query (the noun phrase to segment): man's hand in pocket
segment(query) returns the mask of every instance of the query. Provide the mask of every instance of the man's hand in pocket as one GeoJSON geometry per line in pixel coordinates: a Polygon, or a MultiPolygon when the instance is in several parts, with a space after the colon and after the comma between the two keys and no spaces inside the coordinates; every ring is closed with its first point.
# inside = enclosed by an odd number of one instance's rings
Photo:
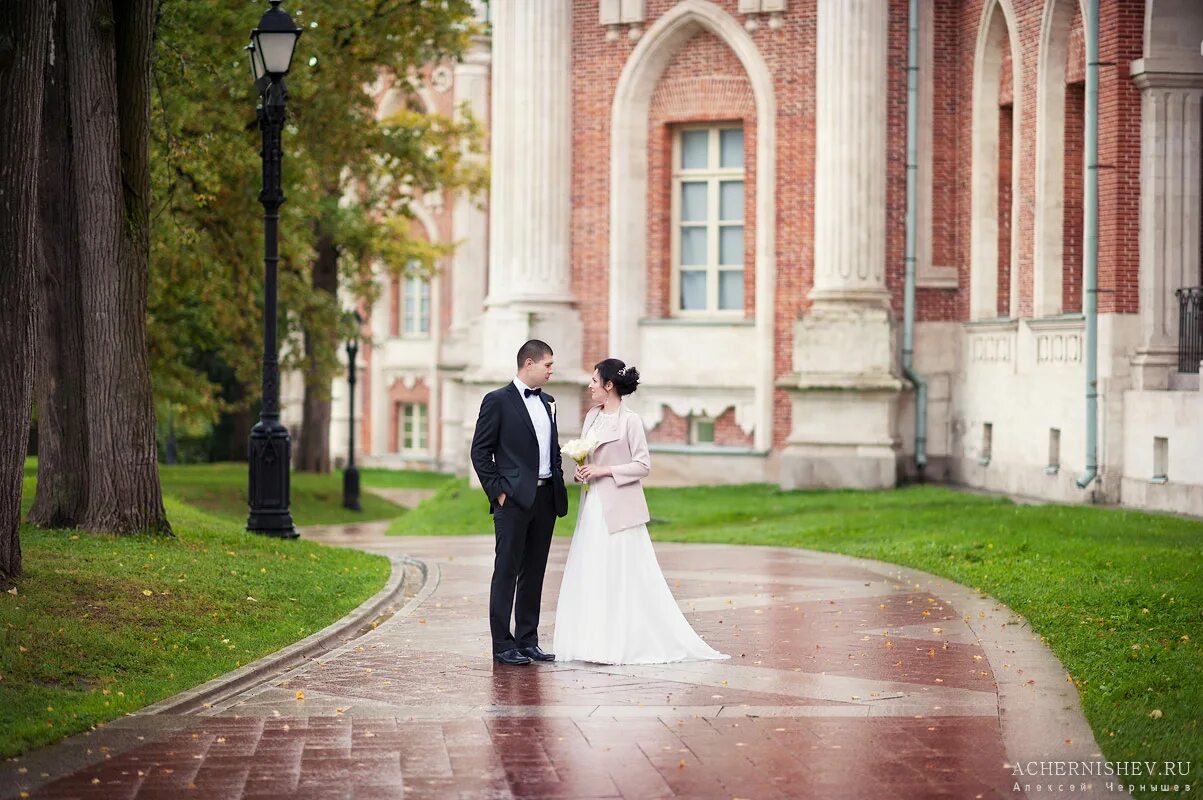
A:
{"type": "Polygon", "coordinates": [[[498,505],[504,507],[507,496],[506,493],[502,492],[498,497],[498,505]]]}

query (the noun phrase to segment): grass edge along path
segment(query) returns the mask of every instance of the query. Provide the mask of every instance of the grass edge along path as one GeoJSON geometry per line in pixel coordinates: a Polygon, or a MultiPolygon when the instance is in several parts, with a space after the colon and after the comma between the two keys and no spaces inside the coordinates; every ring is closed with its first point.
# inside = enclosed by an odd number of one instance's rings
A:
{"type": "MultiPolygon", "coordinates": [[[[287,541],[248,534],[238,525],[167,495],[165,501],[176,537],[117,537],[74,530],[44,530],[25,523],[20,530],[25,574],[16,584],[16,594],[0,594],[0,756],[7,757],[65,738],[202,683],[302,639],[345,615],[382,588],[391,571],[387,557],[300,540],[287,541]]],[[[33,496],[33,479],[25,479],[26,509],[33,496]]]]}
{"type": "MultiPolygon", "coordinates": [[[[343,473],[337,470],[326,474],[294,471],[290,475],[290,509],[296,526],[340,524],[393,518],[405,513],[405,509],[378,496],[369,490],[372,486],[427,485],[437,479],[429,477],[430,473],[398,472],[394,475],[387,470],[361,470],[360,512],[343,508],[343,473]]],[[[225,462],[210,464],[160,466],[160,475],[164,493],[173,495],[192,506],[233,523],[245,523],[248,515],[247,496],[247,467],[246,463],[225,462]]]]}
{"type": "MultiPolygon", "coordinates": [[[[1203,521],[1125,509],[1058,505],[1018,505],[1006,499],[928,485],[877,492],[839,491],[786,492],[760,484],[672,489],[650,488],[647,493],[653,519],[650,529],[654,540],[797,547],[869,558],[929,572],[990,595],[1023,617],[1050,647],[1079,691],[1084,711],[1106,758],[1112,761],[1192,761],[1196,785],[1203,780],[1203,648],[1203,521]]],[[[438,494],[392,524],[391,534],[492,533],[483,493],[461,480],[447,483],[438,494]]],[[[571,487],[569,516],[557,525],[557,535],[570,535],[580,491],[571,487]]]]}

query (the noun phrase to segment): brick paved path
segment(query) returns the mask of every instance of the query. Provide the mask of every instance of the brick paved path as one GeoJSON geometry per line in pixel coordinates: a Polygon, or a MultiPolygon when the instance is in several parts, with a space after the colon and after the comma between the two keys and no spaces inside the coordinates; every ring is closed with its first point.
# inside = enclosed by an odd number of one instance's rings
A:
{"type": "MultiPolygon", "coordinates": [[[[490,537],[391,538],[377,525],[309,531],[309,537],[389,554],[408,553],[429,565],[427,596],[410,614],[394,616],[370,634],[295,670],[193,714],[132,715],[58,747],[33,753],[0,769],[0,794],[23,788],[42,798],[322,798],[794,798],[1021,797],[1007,763],[1022,759],[1094,760],[1100,758],[1063,671],[1021,621],[992,601],[955,584],[887,565],[810,552],[767,548],[657,544],[657,552],[674,593],[699,632],[731,661],[614,668],[577,663],[492,668],[486,610],[492,558],[490,537]]],[[[550,647],[556,595],[569,540],[556,539],[549,568],[541,639],[550,647]]],[[[1030,796],[1058,796],[1028,779],[1030,796]]],[[[1072,796],[1103,796],[1100,784],[1084,792],[1072,796]]]]}

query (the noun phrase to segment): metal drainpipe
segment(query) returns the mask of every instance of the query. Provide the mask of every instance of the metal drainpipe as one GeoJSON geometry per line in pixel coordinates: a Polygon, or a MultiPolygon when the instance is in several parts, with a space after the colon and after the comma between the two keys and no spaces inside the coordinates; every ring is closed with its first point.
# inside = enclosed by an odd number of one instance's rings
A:
{"type": "Polygon", "coordinates": [[[1086,160],[1084,224],[1084,275],[1086,386],[1086,470],[1077,481],[1078,488],[1085,489],[1097,476],[1097,426],[1098,404],[1097,373],[1097,326],[1098,208],[1098,99],[1099,38],[1098,0],[1089,0],[1087,7],[1085,46],[1086,50],[1085,133],[1086,160]]]}
{"type": "Polygon", "coordinates": [[[921,480],[927,462],[926,441],[927,382],[913,367],[915,310],[916,222],[918,104],[918,0],[910,0],[908,27],[906,170],[905,265],[903,346],[902,351],[902,367],[905,377],[914,384],[916,391],[916,403],[915,464],[921,480]]]}

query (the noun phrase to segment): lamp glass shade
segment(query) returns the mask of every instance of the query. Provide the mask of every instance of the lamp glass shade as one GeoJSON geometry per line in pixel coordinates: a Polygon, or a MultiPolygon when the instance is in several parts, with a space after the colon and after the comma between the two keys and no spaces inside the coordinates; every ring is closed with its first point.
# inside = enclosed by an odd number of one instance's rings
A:
{"type": "Polygon", "coordinates": [[[253,42],[247,45],[246,49],[248,53],[253,81],[257,84],[264,77],[266,70],[258,49],[253,42]]]}
{"type": "Polygon", "coordinates": [[[288,73],[296,43],[299,37],[299,30],[277,31],[267,31],[258,28],[255,33],[256,51],[263,64],[265,71],[272,76],[282,76],[288,73]]]}

